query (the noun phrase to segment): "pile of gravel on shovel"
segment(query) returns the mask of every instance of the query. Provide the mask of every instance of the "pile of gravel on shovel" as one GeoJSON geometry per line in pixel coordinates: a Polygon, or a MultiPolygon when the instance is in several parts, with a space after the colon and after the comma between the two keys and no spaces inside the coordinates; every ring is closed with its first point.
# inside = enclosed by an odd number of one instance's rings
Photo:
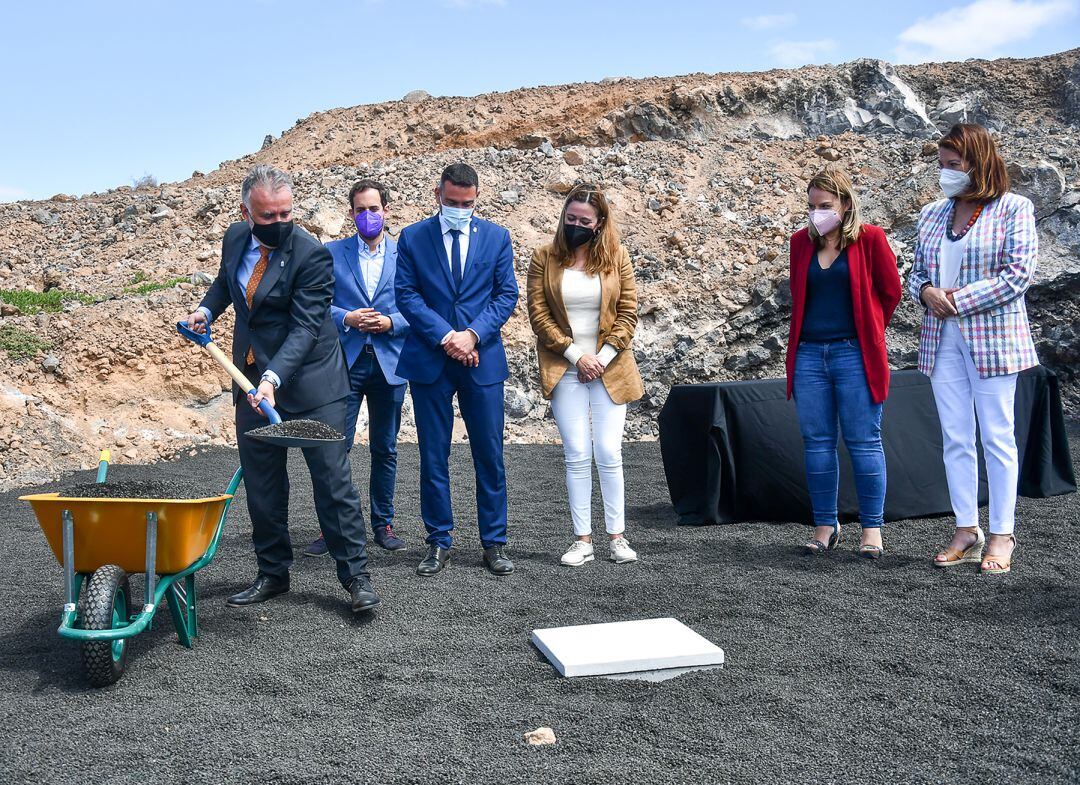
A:
{"type": "Polygon", "coordinates": [[[121,482],[85,483],[70,486],[60,491],[60,496],[70,498],[110,498],[133,499],[195,499],[210,498],[220,495],[216,492],[206,492],[188,483],[163,480],[130,480],[121,482]]]}
{"type": "Polygon", "coordinates": [[[342,439],[343,435],[325,423],[309,420],[291,420],[276,424],[272,424],[249,431],[247,435],[327,440],[334,441],[342,439]]]}

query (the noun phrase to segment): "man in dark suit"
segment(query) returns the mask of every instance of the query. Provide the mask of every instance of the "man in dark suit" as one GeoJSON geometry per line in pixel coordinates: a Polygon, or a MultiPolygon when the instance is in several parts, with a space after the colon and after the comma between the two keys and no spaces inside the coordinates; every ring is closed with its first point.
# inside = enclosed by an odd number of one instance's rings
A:
{"type": "MultiPolygon", "coordinates": [[[[316,420],[343,431],[349,383],[336,330],[330,316],[333,279],[331,254],[313,237],[292,223],[292,182],[288,175],[268,165],[257,165],[242,182],[241,222],[232,224],[224,235],[220,271],[197,310],[186,318],[190,327],[200,333],[231,304],[236,312],[232,351],[233,363],[259,385],[255,394],[241,400],[245,392],[234,385],[237,438],[259,575],[248,589],[228,598],[228,605],[243,606],[264,601],[289,590],[289,569],[293,557],[287,522],[289,485],[287,470],[287,449],[249,438],[246,432],[267,424],[257,406],[264,398],[286,419],[316,420]]],[[[343,586],[350,592],[353,612],[372,610],[380,601],[368,576],[363,515],[353,480],[344,441],[302,450],[312,478],[316,511],[343,586]]]]}
{"type": "MultiPolygon", "coordinates": [[[[409,330],[408,322],[397,309],[394,293],[397,245],[385,230],[388,202],[388,189],[375,180],[359,180],[350,190],[350,221],[356,226],[357,234],[325,244],[333,257],[335,283],[331,311],[344,351],[350,382],[346,419],[346,445],[352,448],[361,402],[367,399],[370,464],[369,491],[372,538],[377,545],[391,551],[404,550],[406,545],[393,529],[398,436],[407,381],[395,373],[402,347],[409,330]]],[[[322,556],[328,552],[325,537],[321,536],[304,549],[305,556],[322,556]]]]}
{"type": "Polygon", "coordinates": [[[509,373],[500,331],[514,310],[518,296],[509,231],[472,215],[478,193],[478,176],[473,168],[460,162],[445,168],[435,191],[439,214],[403,229],[399,237],[396,291],[397,306],[411,324],[396,372],[410,381],[421,457],[421,512],[427,531],[428,553],[416,570],[424,577],[439,573],[449,560],[453,526],[448,467],[453,421],[453,398],[455,393],[468,434],[476,476],[477,511],[484,565],[495,575],[509,575],[514,566],[503,550],[507,528],[507,498],[503,458],[504,414],[503,384],[509,373]]]}

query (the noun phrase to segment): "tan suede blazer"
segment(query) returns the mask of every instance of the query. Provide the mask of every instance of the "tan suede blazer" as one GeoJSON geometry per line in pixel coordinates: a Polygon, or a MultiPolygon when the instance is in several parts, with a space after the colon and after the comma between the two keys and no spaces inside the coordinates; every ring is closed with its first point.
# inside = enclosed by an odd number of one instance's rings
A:
{"type": "MultiPolygon", "coordinates": [[[[622,404],[641,398],[645,392],[631,345],[637,322],[637,298],[633,269],[626,249],[620,246],[616,270],[601,275],[601,304],[597,352],[606,342],[619,351],[600,378],[614,403],[622,404]]],[[[550,399],[556,385],[571,366],[562,353],[573,343],[571,330],[561,295],[563,269],[550,245],[534,251],[527,278],[527,302],[531,327],[537,338],[537,350],[542,391],[545,398],[550,399]]]]}

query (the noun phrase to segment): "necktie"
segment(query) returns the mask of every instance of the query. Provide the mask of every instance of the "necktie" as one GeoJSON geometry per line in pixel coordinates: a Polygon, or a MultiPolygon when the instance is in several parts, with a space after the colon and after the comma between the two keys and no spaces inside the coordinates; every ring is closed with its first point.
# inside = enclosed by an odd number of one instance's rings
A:
{"type": "Polygon", "coordinates": [[[462,231],[453,229],[450,232],[452,236],[451,261],[452,274],[456,289],[460,287],[463,275],[462,270],[462,264],[460,248],[460,236],[462,231]]]}
{"type": "MultiPolygon", "coordinates": [[[[252,307],[255,293],[268,265],[269,255],[269,249],[259,244],[260,255],[247,284],[245,291],[246,299],[249,311],[252,307]]],[[[250,345],[246,357],[246,364],[253,365],[255,361],[253,349],[250,345]]]]}

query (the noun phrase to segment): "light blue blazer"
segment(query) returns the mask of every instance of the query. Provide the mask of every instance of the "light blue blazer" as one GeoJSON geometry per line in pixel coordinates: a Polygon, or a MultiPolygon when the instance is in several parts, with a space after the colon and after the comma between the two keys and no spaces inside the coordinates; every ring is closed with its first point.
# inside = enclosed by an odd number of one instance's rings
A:
{"type": "Polygon", "coordinates": [[[368,297],[366,284],[359,266],[359,247],[357,234],[346,238],[329,242],[325,245],[332,254],[335,280],[331,311],[345,355],[348,367],[352,367],[369,335],[372,341],[376,357],[389,384],[404,384],[407,380],[396,374],[402,347],[409,332],[409,323],[399,311],[395,301],[395,279],[397,267],[397,242],[387,235],[383,269],[372,299],[368,297]],[[349,311],[366,307],[373,308],[391,319],[393,326],[390,332],[383,333],[368,333],[352,328],[346,330],[343,319],[349,311]]]}

